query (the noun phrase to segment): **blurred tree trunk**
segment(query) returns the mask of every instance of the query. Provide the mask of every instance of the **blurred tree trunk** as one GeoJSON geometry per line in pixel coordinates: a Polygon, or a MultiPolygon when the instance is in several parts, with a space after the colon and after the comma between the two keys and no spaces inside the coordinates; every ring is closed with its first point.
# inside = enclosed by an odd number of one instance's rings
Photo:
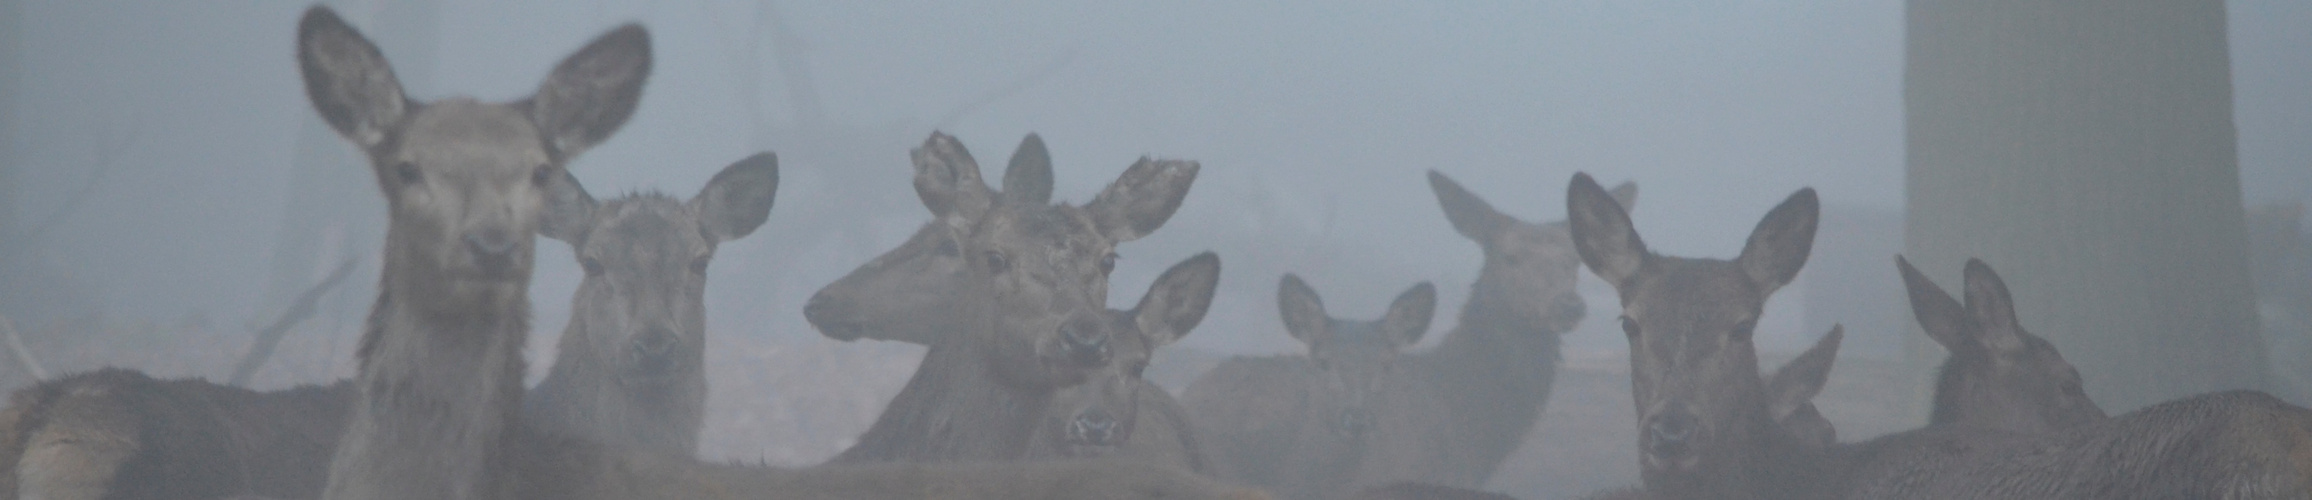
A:
{"type": "MultiPolygon", "coordinates": [[[[2218,1],[2118,0],[2101,2],[1973,0],[1908,0],[1906,10],[1907,255],[1934,279],[1955,291],[1964,259],[1979,256],[1999,271],[2013,292],[2023,325],[2055,343],[2084,376],[2090,396],[2112,413],[2212,389],[2265,388],[2265,360],[2253,310],[2236,153],[2224,4],[2218,1]]],[[[1943,354],[1912,327],[1907,350],[1915,366],[1927,366],[1943,354]]]]}
{"type": "MultiPolygon", "coordinates": [[[[381,250],[385,221],[385,207],[366,159],[340,137],[312,111],[304,111],[298,131],[281,226],[275,237],[270,271],[258,317],[271,318],[345,258],[366,255],[373,259],[381,250]]],[[[342,0],[325,2],[346,16],[381,47],[409,96],[435,96],[433,85],[440,35],[440,4],[438,0],[405,0],[383,1],[342,0]]],[[[367,293],[331,294],[320,310],[327,314],[365,311],[374,295],[367,293]]],[[[343,287],[347,290],[375,290],[377,275],[373,273],[355,273],[343,287]]],[[[356,324],[360,322],[325,319],[314,324],[356,324]]]]}

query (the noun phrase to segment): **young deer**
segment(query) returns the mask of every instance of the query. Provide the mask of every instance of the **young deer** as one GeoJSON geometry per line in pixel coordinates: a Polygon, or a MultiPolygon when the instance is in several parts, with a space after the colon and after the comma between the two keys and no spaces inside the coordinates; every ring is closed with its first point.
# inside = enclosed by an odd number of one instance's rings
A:
{"type": "MultiPolygon", "coordinates": [[[[351,418],[332,460],[323,498],[915,498],[1210,498],[1259,494],[1229,490],[1172,469],[1117,461],[826,468],[800,471],[700,464],[689,458],[616,448],[519,426],[522,339],[527,335],[527,290],[534,235],[545,226],[544,208],[578,198],[560,168],[569,157],[608,136],[632,112],[650,61],[648,36],[633,24],[606,34],[561,63],[535,98],[508,104],[483,104],[460,98],[420,104],[405,99],[378,49],[326,8],[314,7],[299,24],[299,57],[314,106],[334,128],[369,154],[391,208],[383,285],[362,343],[351,418]]],[[[1113,241],[1154,229],[1144,215],[1151,200],[1129,189],[1091,205],[1116,210],[1083,210],[1028,222],[999,216],[978,221],[1011,221],[962,241],[990,298],[981,308],[1079,310],[1105,297],[1022,296],[1054,288],[1035,283],[1055,260],[1018,262],[1020,273],[1002,274],[1014,245],[1073,243],[1065,263],[1088,268],[1109,250],[1077,239],[1033,238],[1051,226],[1088,225],[1113,241]]],[[[1104,339],[1086,334],[1072,315],[980,316],[984,332],[1021,332],[995,347],[1067,362],[1012,367],[1001,375],[1028,378],[1082,377],[1075,361],[1101,356],[1104,339]]],[[[984,190],[935,189],[963,177],[951,169],[919,175],[919,187],[944,210],[989,211],[984,190]]],[[[1147,176],[1165,178],[1178,170],[1154,165],[1147,176]]],[[[952,140],[935,135],[933,148],[953,148],[952,140]]]]}
{"type": "Polygon", "coordinates": [[[1176,465],[1192,472],[1210,473],[1208,461],[1195,437],[1195,431],[1178,403],[1165,390],[1141,378],[1154,350],[1174,342],[1192,330],[1208,310],[1218,282],[1220,263],[1217,255],[1207,251],[1176,264],[1161,275],[1132,310],[1110,310],[1115,347],[1110,365],[1084,384],[1059,390],[1044,414],[1042,424],[1028,448],[1027,458],[1126,456],[1154,463],[1176,465]]]}
{"type": "Polygon", "coordinates": [[[959,330],[936,338],[917,372],[855,446],[836,457],[835,462],[978,460],[1020,458],[1055,390],[1082,383],[1113,359],[1111,324],[1105,306],[1108,275],[1115,261],[1114,245],[1154,232],[1176,211],[1198,169],[1196,162],[1142,159],[1084,207],[1015,201],[988,188],[968,151],[952,137],[936,133],[914,153],[917,189],[927,208],[947,224],[935,224],[937,252],[953,251],[963,265],[956,277],[961,300],[951,321],[959,330]]]}

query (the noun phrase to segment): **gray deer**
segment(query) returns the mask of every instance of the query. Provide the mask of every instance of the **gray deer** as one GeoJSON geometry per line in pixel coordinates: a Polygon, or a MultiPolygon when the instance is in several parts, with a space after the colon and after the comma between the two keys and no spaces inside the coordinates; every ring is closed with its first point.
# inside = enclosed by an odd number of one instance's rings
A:
{"type": "Polygon", "coordinates": [[[1218,282],[1220,263],[1217,255],[1206,251],[1172,266],[1159,276],[1133,310],[1110,310],[1114,348],[1110,365],[1085,383],[1060,390],[1053,398],[1028,448],[1027,459],[1121,456],[1183,467],[1192,472],[1213,472],[1183,408],[1164,390],[1141,377],[1154,350],[1177,341],[1199,323],[1209,308],[1218,282]]]}
{"type": "MultiPolygon", "coordinates": [[[[407,100],[377,47],[324,7],[314,7],[301,19],[298,36],[299,58],[313,105],[336,130],[367,152],[391,208],[382,289],[361,345],[352,414],[331,463],[323,498],[1012,498],[1260,498],[1258,493],[1229,489],[1170,468],[1112,461],[823,468],[800,470],[701,464],[687,457],[613,447],[519,425],[521,346],[527,334],[527,289],[535,234],[547,226],[546,207],[578,199],[561,168],[565,160],[606,137],[632,113],[650,61],[648,35],[636,24],[618,28],[590,43],[559,65],[535,97],[513,103],[484,104],[461,98],[422,103],[407,100]]],[[[1047,334],[1002,346],[1071,359],[1084,351],[1061,346],[1063,334],[1051,316],[1006,318],[1007,331],[1028,331],[1020,321],[1044,320],[1047,334]]],[[[1060,297],[1021,297],[1020,275],[990,286],[995,303],[1063,302],[1060,297]]],[[[1112,236],[1153,229],[1130,210],[1093,226],[1112,236]]],[[[998,264],[1007,249],[984,238],[962,241],[983,266],[998,264]]],[[[947,190],[939,205],[956,210],[988,210],[985,198],[947,190]]],[[[1067,375],[1080,370],[1065,365],[1014,367],[1017,375],[1067,375]]],[[[1079,260],[1099,260],[1108,248],[1078,248],[1079,260]]],[[[1044,226],[1023,222],[994,232],[1030,232],[1044,226]]],[[[957,177],[932,171],[924,184],[950,183],[957,177]]],[[[1038,269],[1046,263],[1022,262],[1019,269],[1038,269]]]]}
{"type": "Polygon", "coordinates": [[[972,156],[954,137],[936,133],[914,152],[917,191],[937,219],[927,245],[933,253],[952,254],[961,266],[954,283],[958,302],[945,322],[957,330],[935,338],[916,373],[854,447],[838,455],[832,463],[897,461],[1006,460],[1021,458],[1056,390],[1083,383],[1113,360],[1111,322],[1105,306],[1108,275],[1115,261],[1114,246],[1156,230],[1176,211],[1199,169],[1196,162],[1142,159],[1084,207],[1018,200],[987,187],[972,156]]]}

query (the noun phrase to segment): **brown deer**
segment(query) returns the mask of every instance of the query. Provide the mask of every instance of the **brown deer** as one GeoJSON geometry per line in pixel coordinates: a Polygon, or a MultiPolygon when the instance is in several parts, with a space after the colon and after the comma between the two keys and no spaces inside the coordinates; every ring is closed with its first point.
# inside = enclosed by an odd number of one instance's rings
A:
{"type": "Polygon", "coordinates": [[[1924,332],[1951,352],[1939,371],[1929,426],[1958,426],[2030,434],[2052,432],[2106,419],[2108,415],[2084,394],[2079,374],[2048,341],[2024,330],[2017,320],[2012,298],[2002,279],[1982,260],[1969,258],[1964,271],[1964,305],[1913,267],[1899,255],[1895,261],[1904,281],[1913,311],[1924,332]]]}
{"type": "MultiPolygon", "coordinates": [[[[546,382],[530,390],[524,418],[543,429],[571,434],[614,446],[650,449],[676,455],[691,455],[699,428],[705,378],[701,369],[703,270],[715,241],[743,236],[767,218],[776,180],[776,161],[767,152],[732,164],[687,204],[655,193],[634,194],[597,204],[580,189],[549,209],[547,234],[571,242],[589,274],[579,285],[571,323],[546,382]]],[[[236,493],[286,498],[316,498],[354,393],[349,382],[261,393],[195,379],[157,381],[135,371],[108,369],[47,382],[20,392],[0,418],[0,456],[20,472],[0,478],[0,498],[11,498],[18,480],[30,491],[85,492],[88,497],[139,498],[168,494],[236,493]]]]}
{"type": "Polygon", "coordinates": [[[541,234],[571,243],[586,275],[575,293],[572,318],[562,335],[552,369],[524,400],[524,420],[539,429],[580,436],[611,446],[656,450],[682,456],[694,454],[706,402],[704,295],[706,271],[718,243],[746,236],[766,221],[779,183],[776,157],[762,152],[726,167],[687,202],[653,192],[632,194],[599,204],[580,189],[550,209],[541,234]]]}
{"type": "Polygon", "coordinates": [[[918,194],[943,224],[933,224],[935,252],[959,255],[963,272],[954,275],[961,304],[956,304],[949,322],[959,330],[936,337],[915,375],[854,447],[837,456],[832,462],[1000,460],[1020,459],[1055,391],[1084,382],[1113,359],[1111,321],[1105,308],[1107,276],[1115,261],[1114,245],[1155,231],[1176,211],[1198,169],[1195,162],[1142,159],[1084,207],[1015,200],[986,186],[970,153],[951,136],[936,134],[914,153],[918,194]]]}
{"type": "MultiPolygon", "coordinates": [[[[332,460],[323,498],[1151,498],[1259,497],[1258,493],[1230,490],[1174,469],[1126,462],[1085,461],[931,466],[841,467],[797,471],[700,464],[688,458],[612,447],[519,426],[522,339],[526,336],[527,289],[534,236],[543,227],[558,227],[542,214],[547,206],[576,199],[560,168],[569,157],[608,136],[632,111],[650,61],[648,35],[637,25],[614,29],[560,64],[535,98],[508,104],[483,104],[461,98],[421,104],[405,99],[379,50],[328,9],[314,6],[299,24],[299,57],[313,104],[334,128],[369,154],[391,208],[383,286],[361,346],[351,418],[332,460]]],[[[1051,262],[1007,261],[1020,246],[1072,243],[1069,263],[1088,268],[1105,259],[1108,247],[1082,245],[1084,239],[1036,238],[1053,227],[1090,227],[1111,240],[1142,234],[1156,225],[1142,217],[1151,201],[1132,186],[1091,205],[1115,210],[1045,211],[1046,219],[1018,220],[1000,215],[976,221],[1011,221],[962,241],[993,300],[984,309],[1038,300],[1069,312],[1087,308],[1067,300],[1098,302],[1102,297],[1020,296],[1021,291],[1049,290],[1034,283],[1051,262]]],[[[1007,367],[1004,376],[1031,378],[1082,377],[1076,362],[1103,355],[1105,340],[1085,333],[1080,322],[1037,316],[981,316],[984,331],[1030,332],[993,345],[1067,363],[1007,367]]],[[[924,189],[945,210],[993,211],[981,190],[924,189]]],[[[960,174],[924,171],[918,186],[954,185],[960,174]]],[[[1169,178],[1180,169],[1156,165],[1146,177],[1169,178]]],[[[933,147],[953,147],[953,140],[935,134],[933,147]]]]}
{"type": "MultiPolygon", "coordinates": [[[[1359,481],[1414,480],[1467,488],[1481,486],[1537,420],[1554,379],[1560,333],[1576,327],[1586,309],[1574,287],[1580,266],[1564,222],[1530,223],[1500,212],[1440,172],[1429,172],[1430,185],[1455,230],[1479,245],[1485,262],[1455,328],[1433,350],[1405,355],[1392,376],[1430,400],[1397,410],[1439,426],[1448,443],[1443,456],[1410,455],[1359,459],[1373,463],[1373,474],[1358,476],[1359,481]]],[[[1273,467],[1290,466],[1274,457],[1278,444],[1255,444],[1257,435],[1279,440],[1288,421],[1304,417],[1296,409],[1276,408],[1280,397],[1298,393],[1305,382],[1251,380],[1260,377],[1308,377],[1308,372],[1275,367],[1255,368],[1255,364],[1291,364],[1287,362],[1247,359],[1222,363],[1186,391],[1194,419],[1214,435],[1209,440],[1223,461],[1242,464],[1240,480],[1268,485],[1278,475],[1273,467]]],[[[1615,198],[1626,206],[1635,205],[1636,185],[1625,184],[1615,189],[1615,198]]],[[[1352,361],[1328,364],[1329,371],[1359,370],[1352,361]]],[[[1401,455],[1407,452],[1376,448],[1377,453],[1401,455]]]]}
{"type": "MultiPolygon", "coordinates": [[[[1046,410],[1028,448],[1026,458],[1123,455],[1208,473],[1206,460],[1183,410],[1167,391],[1139,378],[1137,370],[1156,349],[1179,338],[1199,323],[1217,283],[1218,259],[1205,253],[1167,269],[1133,310],[1109,310],[1116,348],[1109,369],[1090,383],[1060,390],[1046,410]],[[1128,432],[1090,432],[1104,427],[1128,432]],[[1128,379],[1131,388],[1115,385],[1128,379]]],[[[842,340],[865,338],[927,344],[956,330],[954,313],[963,294],[955,293],[963,267],[959,253],[948,242],[941,228],[958,223],[950,216],[929,221],[908,241],[819,290],[808,303],[805,315],[823,334],[842,340]]],[[[1030,133],[1015,151],[1004,174],[1002,198],[1011,203],[1049,203],[1051,172],[1049,155],[1040,137],[1030,133]]]]}
{"type": "Polygon", "coordinates": [[[1154,463],[1178,465],[1192,472],[1209,473],[1208,465],[1184,412],[1168,393],[1141,377],[1154,350],[1177,341],[1201,322],[1210,305],[1218,283],[1221,263],[1215,253],[1204,252],[1172,266],[1159,276],[1133,310],[1110,310],[1114,344],[1111,363],[1085,383],[1063,389],[1056,393],[1028,447],[1027,459],[1075,457],[1126,456],[1154,463]]]}
{"type": "Polygon", "coordinates": [[[1424,281],[1397,295],[1380,320],[1342,320],[1329,315],[1316,292],[1294,274],[1280,278],[1277,307],[1289,334],[1309,347],[1306,355],[1231,358],[1206,373],[1183,392],[1182,399],[1213,453],[1218,470],[1229,479],[1261,486],[1289,498],[1340,498],[1362,484],[1432,478],[1449,442],[1437,414],[1416,410],[1440,405],[1434,394],[1394,373],[1403,368],[1402,350],[1416,343],[1428,328],[1435,304],[1434,286],[1424,281]]]}

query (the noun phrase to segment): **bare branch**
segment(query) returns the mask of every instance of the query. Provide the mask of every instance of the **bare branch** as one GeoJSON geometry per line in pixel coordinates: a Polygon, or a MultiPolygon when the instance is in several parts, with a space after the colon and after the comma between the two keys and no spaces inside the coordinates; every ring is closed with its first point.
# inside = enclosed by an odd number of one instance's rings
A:
{"type": "Polygon", "coordinates": [[[266,362],[277,346],[291,328],[314,314],[319,298],[349,276],[360,259],[347,259],[320,282],[303,292],[283,314],[270,325],[257,333],[249,350],[236,365],[227,384],[234,386],[246,386],[256,370],[266,362]]]}
{"type": "Polygon", "coordinates": [[[5,316],[0,316],[0,335],[5,337],[0,339],[4,340],[7,347],[16,359],[19,365],[37,380],[47,380],[47,372],[32,355],[29,350],[24,344],[13,322],[5,316]]]}

